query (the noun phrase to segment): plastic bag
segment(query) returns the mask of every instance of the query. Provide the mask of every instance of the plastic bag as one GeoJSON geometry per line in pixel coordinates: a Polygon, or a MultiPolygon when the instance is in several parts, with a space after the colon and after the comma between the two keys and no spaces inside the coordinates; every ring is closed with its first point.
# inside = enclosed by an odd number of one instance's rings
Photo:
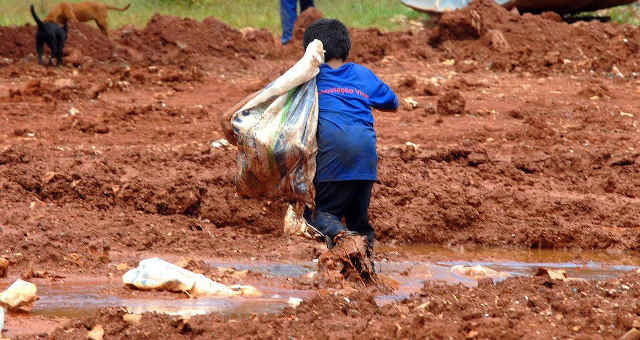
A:
{"type": "Polygon", "coordinates": [[[322,44],[319,40],[315,40],[308,45],[304,56],[290,69],[267,86],[232,115],[231,119],[234,133],[237,137],[239,154],[236,181],[238,192],[251,197],[277,197],[302,202],[314,207],[314,191],[312,182],[315,175],[317,146],[316,136],[318,113],[318,98],[315,77],[319,71],[319,67],[324,61],[324,53],[322,44]]]}
{"type": "Polygon", "coordinates": [[[243,295],[244,291],[242,287],[246,290],[248,286],[235,286],[229,287],[225,285],[214,281],[201,274],[195,273],[163,260],[159,258],[151,258],[140,261],[139,266],[130,270],[123,275],[123,281],[125,285],[134,287],[143,290],[166,290],[174,292],[184,292],[194,297],[199,296],[209,296],[213,295],[224,296],[230,296],[243,295]]]}

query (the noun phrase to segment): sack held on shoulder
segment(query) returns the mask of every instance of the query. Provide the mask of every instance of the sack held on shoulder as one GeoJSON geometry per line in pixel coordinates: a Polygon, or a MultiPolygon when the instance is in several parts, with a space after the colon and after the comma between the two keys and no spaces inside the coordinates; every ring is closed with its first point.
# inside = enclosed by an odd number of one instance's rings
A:
{"type": "Polygon", "coordinates": [[[238,147],[238,170],[235,178],[238,192],[249,197],[277,197],[305,203],[310,206],[314,206],[314,190],[312,182],[315,175],[317,146],[316,136],[318,115],[318,97],[315,78],[319,71],[319,67],[324,61],[324,53],[322,43],[316,39],[308,47],[303,57],[290,69],[251,98],[231,116],[231,120],[238,147]]]}

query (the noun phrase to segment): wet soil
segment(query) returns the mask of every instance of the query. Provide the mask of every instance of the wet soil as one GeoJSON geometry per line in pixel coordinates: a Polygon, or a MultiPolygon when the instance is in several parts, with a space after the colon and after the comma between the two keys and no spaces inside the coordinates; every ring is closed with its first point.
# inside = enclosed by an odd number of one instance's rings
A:
{"type": "MultiPolygon", "coordinates": [[[[223,137],[218,122],[221,113],[283,72],[303,54],[298,43],[281,46],[269,31],[235,30],[210,17],[203,22],[157,15],[142,29],[120,28],[109,42],[92,25],[71,25],[67,61],[61,69],[38,66],[33,52],[34,25],[0,29],[0,255],[9,261],[9,279],[31,271],[62,275],[121,275],[112,268],[123,261],[133,267],[140,259],[157,255],[229,261],[310,262],[324,252],[323,244],[281,233],[286,202],[249,199],[236,194],[233,182],[237,156],[234,147],[210,148],[211,142],[223,137]]],[[[379,156],[379,183],[375,185],[369,214],[378,239],[376,260],[410,261],[416,254],[393,250],[397,245],[424,243],[452,248],[497,247],[512,251],[562,249],[618,254],[640,250],[640,130],[639,31],[633,26],[597,22],[566,24],[549,15],[520,15],[492,5],[491,1],[476,1],[467,9],[443,16],[439,22],[420,31],[383,33],[375,29],[352,29],[351,61],[363,63],[394,89],[403,104],[397,113],[375,112],[379,156]],[[444,115],[436,109],[453,92],[464,100],[463,110],[444,115]]],[[[77,336],[101,322],[110,336],[124,338],[164,332],[192,337],[216,334],[234,336],[278,336],[313,337],[317,334],[419,337],[418,331],[463,337],[572,336],[581,332],[605,338],[618,337],[630,329],[638,315],[635,274],[610,283],[560,283],[549,286],[539,278],[511,278],[500,284],[470,288],[427,285],[406,302],[377,306],[374,295],[365,292],[348,298],[358,304],[355,308],[340,296],[320,294],[296,309],[254,318],[246,324],[226,316],[210,315],[188,324],[168,316],[145,314],[141,328],[124,327],[118,309],[105,309],[97,316],[73,322],[52,334],[77,336]],[[540,299],[530,306],[524,296],[540,299]]],[[[313,282],[277,280],[282,287],[316,289],[313,282]]]]}

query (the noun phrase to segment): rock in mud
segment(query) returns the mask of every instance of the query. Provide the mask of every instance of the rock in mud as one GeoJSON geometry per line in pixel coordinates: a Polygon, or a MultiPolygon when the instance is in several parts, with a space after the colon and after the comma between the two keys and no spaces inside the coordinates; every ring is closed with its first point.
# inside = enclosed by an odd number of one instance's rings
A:
{"type": "Polygon", "coordinates": [[[37,287],[32,283],[18,279],[13,284],[0,294],[0,304],[7,306],[10,310],[19,311],[30,311],[34,302],[38,299],[37,294],[37,287]]]}
{"type": "Polygon", "coordinates": [[[102,325],[95,325],[87,334],[87,338],[91,340],[102,340],[104,336],[104,329],[102,325]]]}
{"type": "Polygon", "coordinates": [[[439,98],[437,104],[437,113],[441,115],[448,115],[463,114],[465,111],[466,102],[459,91],[454,90],[446,93],[439,98]]]}
{"type": "Polygon", "coordinates": [[[376,285],[379,283],[370,258],[367,255],[367,245],[365,236],[353,235],[348,235],[345,231],[334,237],[335,246],[320,256],[319,261],[319,273],[324,282],[328,284],[335,284],[339,285],[345,281],[359,283],[365,286],[376,285]]]}
{"type": "Polygon", "coordinates": [[[640,340],[640,332],[638,329],[634,328],[633,328],[630,330],[621,337],[620,340],[640,340]]]}
{"type": "Polygon", "coordinates": [[[134,325],[135,325],[139,324],[142,318],[142,315],[140,314],[124,314],[123,316],[123,320],[129,324],[134,325]]]}

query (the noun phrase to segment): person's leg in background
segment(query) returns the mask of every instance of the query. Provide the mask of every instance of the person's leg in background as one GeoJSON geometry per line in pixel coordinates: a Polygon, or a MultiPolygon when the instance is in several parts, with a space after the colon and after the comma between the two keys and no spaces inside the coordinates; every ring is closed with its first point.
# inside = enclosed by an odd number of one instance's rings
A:
{"type": "Polygon", "coordinates": [[[300,0],[300,10],[301,14],[303,12],[308,8],[311,7],[315,7],[314,2],[314,0],[300,0]]]}
{"type": "Polygon", "coordinates": [[[294,24],[297,18],[297,0],[280,0],[280,11],[282,30],[282,36],[281,41],[283,45],[288,43],[292,39],[292,35],[294,24]]]}

